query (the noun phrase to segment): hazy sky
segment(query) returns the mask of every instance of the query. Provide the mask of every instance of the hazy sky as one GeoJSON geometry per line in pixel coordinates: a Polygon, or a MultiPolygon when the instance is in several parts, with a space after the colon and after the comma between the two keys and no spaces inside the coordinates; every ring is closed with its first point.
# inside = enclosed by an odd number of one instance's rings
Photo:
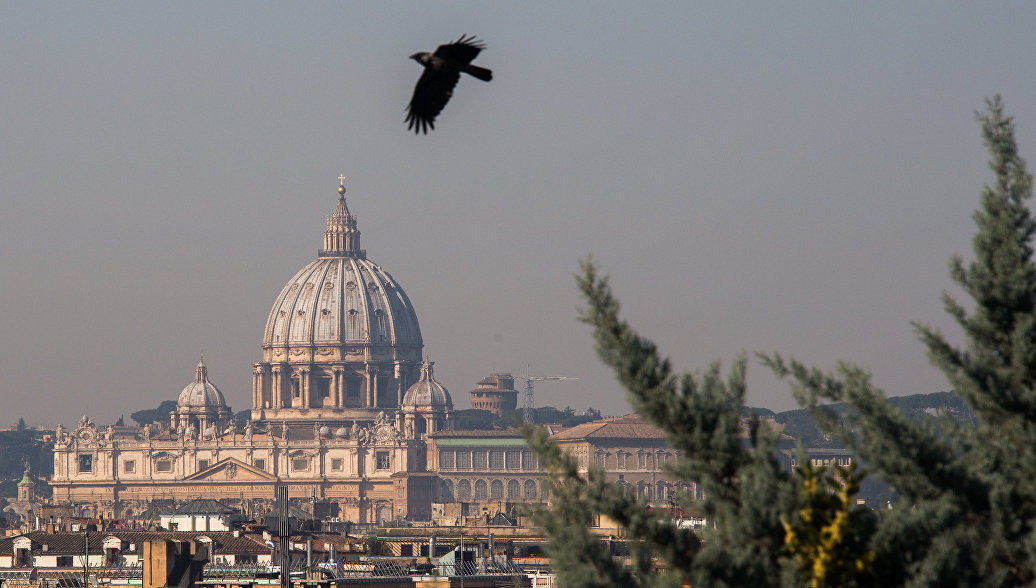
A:
{"type": "MultiPolygon", "coordinates": [[[[203,353],[211,376],[236,411],[249,407],[251,375],[269,308],[286,280],[315,257],[342,172],[368,255],[399,280],[418,312],[427,354],[460,408],[479,378],[498,371],[580,377],[580,381],[540,384],[537,403],[627,413],[625,395],[595,355],[588,329],[576,321],[577,295],[572,277],[581,257],[592,253],[612,279],[628,319],[685,370],[746,352],[778,350],[826,368],[845,358],[866,366],[891,396],[947,389],[913,335],[909,320],[932,322],[956,336],[939,303],[951,253],[970,256],[971,214],[990,175],[974,111],[998,91],[1016,120],[1022,153],[1036,163],[1036,3],[914,2],[803,3],[657,2],[490,3],[480,2],[262,2],[0,2],[0,278],[0,424],[72,424],[85,412],[100,424],[178,396],[203,353]],[[466,33],[478,35],[489,45],[477,61],[496,72],[491,84],[463,78],[432,134],[415,137],[403,125],[404,109],[421,68],[406,57],[466,33]]],[[[749,402],[777,409],[794,407],[788,388],[752,362],[749,402]]]]}

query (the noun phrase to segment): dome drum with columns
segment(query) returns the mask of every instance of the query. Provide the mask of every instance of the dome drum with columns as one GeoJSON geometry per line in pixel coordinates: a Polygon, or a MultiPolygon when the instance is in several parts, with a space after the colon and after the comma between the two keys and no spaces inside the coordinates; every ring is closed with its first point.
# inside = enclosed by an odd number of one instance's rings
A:
{"type": "Polygon", "coordinates": [[[253,378],[252,418],[271,422],[306,423],[321,422],[331,427],[371,420],[381,411],[399,409],[405,392],[419,377],[423,344],[417,316],[407,295],[391,275],[367,258],[361,247],[356,218],[347,209],[344,186],[340,186],[338,206],[328,220],[319,257],[301,269],[288,281],[276,299],[267,320],[262,346],[262,361],[254,365],[253,378]]]}

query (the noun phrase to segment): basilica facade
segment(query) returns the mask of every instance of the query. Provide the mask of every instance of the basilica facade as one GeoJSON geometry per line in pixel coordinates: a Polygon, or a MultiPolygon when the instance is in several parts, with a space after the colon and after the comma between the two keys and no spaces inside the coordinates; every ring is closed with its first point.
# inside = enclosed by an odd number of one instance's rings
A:
{"type": "Polygon", "coordinates": [[[428,467],[426,437],[449,427],[453,404],[448,390],[434,379],[432,362],[422,361],[423,342],[416,312],[398,282],[383,268],[367,259],[355,217],[348,209],[343,184],[334,213],[329,218],[317,259],[293,274],[277,296],[265,325],[260,361],[253,366],[251,420],[239,429],[223,396],[210,379],[204,360],[196,366],[194,378],[181,392],[169,421],[137,427],[98,427],[85,415],[70,432],[58,428],[54,450],[53,498],[76,504],[85,515],[131,518],[159,500],[182,501],[204,496],[264,511],[272,506],[275,486],[288,484],[291,497],[318,498],[334,505],[341,519],[366,523],[405,518],[427,521],[440,484],[428,467]]]}

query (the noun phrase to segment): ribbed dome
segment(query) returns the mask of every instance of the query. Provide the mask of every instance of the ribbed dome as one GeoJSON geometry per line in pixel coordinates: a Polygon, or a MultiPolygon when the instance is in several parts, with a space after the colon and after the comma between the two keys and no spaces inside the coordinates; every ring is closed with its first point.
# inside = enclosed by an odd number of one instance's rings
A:
{"type": "Polygon", "coordinates": [[[366,259],[351,257],[320,257],[303,268],[290,279],[277,298],[269,315],[263,339],[263,348],[302,345],[333,345],[347,342],[422,346],[422,340],[417,316],[406,294],[395,280],[379,266],[366,259]]]}
{"type": "Polygon", "coordinates": [[[349,213],[344,196],[344,188],[340,188],[338,204],[333,214],[328,217],[323,246],[317,259],[305,266],[288,281],[277,298],[269,315],[263,339],[264,348],[301,345],[338,344],[348,342],[399,345],[422,347],[422,341],[417,316],[406,294],[392,276],[376,264],[366,259],[366,251],[359,248],[360,236],[355,216],[349,213]]]}
{"type": "Polygon", "coordinates": [[[216,386],[209,381],[206,367],[202,359],[196,367],[196,373],[194,381],[187,385],[180,394],[176,406],[183,408],[215,408],[219,407],[226,408],[226,402],[224,396],[216,386]]]}
{"type": "Polygon", "coordinates": [[[425,361],[422,365],[420,379],[409,388],[404,396],[403,403],[403,408],[430,407],[444,407],[452,411],[453,405],[449,392],[433,376],[433,362],[425,361]]]}

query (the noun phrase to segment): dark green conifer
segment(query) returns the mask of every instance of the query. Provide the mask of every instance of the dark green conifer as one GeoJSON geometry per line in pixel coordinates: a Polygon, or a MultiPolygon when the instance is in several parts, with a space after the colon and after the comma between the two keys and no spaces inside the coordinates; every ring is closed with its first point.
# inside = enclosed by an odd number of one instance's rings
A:
{"type": "MultiPolygon", "coordinates": [[[[972,311],[944,293],[945,308],[963,329],[967,344],[959,348],[930,326],[914,324],[934,364],[943,370],[956,393],[968,403],[978,423],[912,418],[887,402],[865,369],[842,362],[830,373],[775,355],[759,355],[765,365],[789,380],[797,400],[812,411],[817,425],[840,438],[897,494],[892,508],[866,513],[851,505],[851,492],[835,499],[816,490],[832,480],[832,472],[803,472],[795,479],[776,458],[775,435],[752,420],[746,445],[740,434],[740,408],[745,386],[745,357],[738,358],[724,381],[717,363],[700,374],[673,375],[668,361],[619,318],[619,307],[607,282],[590,262],[584,263],[578,283],[589,305],[581,318],[593,327],[598,352],[628,391],[635,410],[667,432],[668,443],[682,454],[669,471],[678,478],[698,483],[705,493],[704,513],[715,525],[702,540],[657,518],[594,470],[581,479],[575,462],[552,445],[542,432],[528,432],[551,476],[552,512],[538,514],[552,538],[551,553],[563,586],[679,585],[690,581],[694,586],[908,585],[1011,586],[1036,583],[1036,267],[1032,259],[1035,225],[1027,206],[1033,184],[1016,147],[1013,123],[997,95],[979,116],[996,181],[985,189],[975,218],[974,260],[951,259],[951,277],[973,301],[972,311]],[[635,543],[631,567],[619,565],[584,526],[600,513],[624,526],[635,543]],[[826,409],[821,401],[844,402],[849,408],[839,415],[826,409]],[[661,561],[673,572],[658,577],[650,569],[661,561]]],[[[842,472],[852,486],[860,480],[856,473],[842,472]]]]}

